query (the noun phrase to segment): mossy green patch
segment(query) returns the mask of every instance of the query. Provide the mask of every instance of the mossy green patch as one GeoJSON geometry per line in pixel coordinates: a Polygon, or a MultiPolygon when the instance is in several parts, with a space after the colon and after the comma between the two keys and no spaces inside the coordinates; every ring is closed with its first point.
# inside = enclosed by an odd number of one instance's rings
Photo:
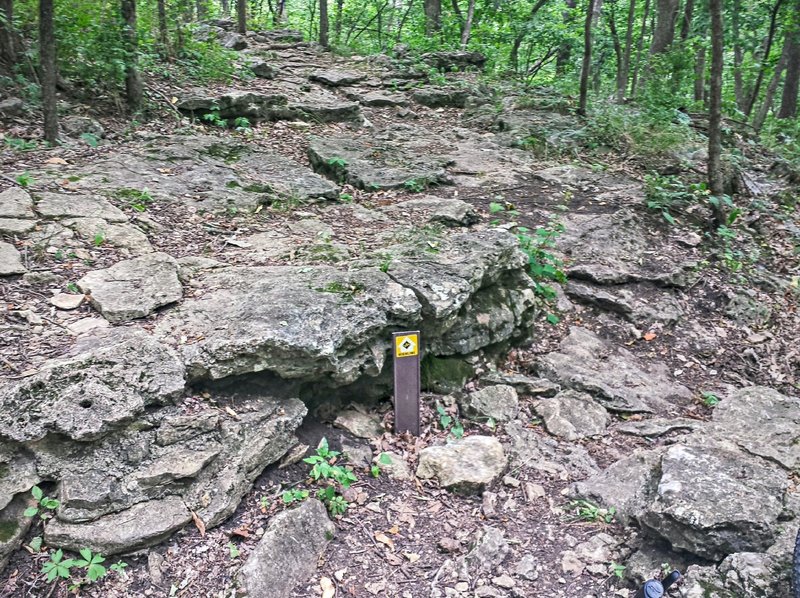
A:
{"type": "Polygon", "coordinates": [[[19,529],[19,524],[14,521],[0,521],[0,542],[4,543],[9,541],[15,536],[19,529]]]}
{"type": "Polygon", "coordinates": [[[472,366],[461,358],[442,358],[428,355],[422,360],[421,371],[421,384],[423,389],[446,393],[462,389],[468,380],[474,376],[474,370],[472,366]]]}
{"type": "Polygon", "coordinates": [[[211,144],[202,152],[206,155],[217,158],[221,158],[224,162],[229,164],[238,162],[247,151],[247,147],[240,145],[211,144]]]}

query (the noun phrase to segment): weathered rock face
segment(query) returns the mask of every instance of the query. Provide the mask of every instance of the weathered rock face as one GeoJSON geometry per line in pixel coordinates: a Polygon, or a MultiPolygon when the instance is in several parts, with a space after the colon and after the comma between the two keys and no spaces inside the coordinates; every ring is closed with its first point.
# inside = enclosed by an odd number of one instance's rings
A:
{"type": "Polygon", "coordinates": [[[250,555],[238,574],[237,579],[241,593],[250,598],[282,598],[290,595],[295,586],[309,580],[316,570],[318,559],[334,535],[335,527],[328,517],[326,510],[322,503],[315,499],[309,499],[297,508],[282,512],[272,518],[264,535],[250,555]]]}
{"type": "Polygon", "coordinates": [[[21,255],[13,245],[0,241],[0,276],[5,276],[24,273],[28,270],[22,263],[21,255]]]}
{"type": "Polygon", "coordinates": [[[412,99],[419,104],[432,108],[448,107],[465,108],[469,95],[469,91],[464,89],[452,89],[424,88],[411,93],[412,99]]]}
{"type": "Polygon", "coordinates": [[[422,55],[424,61],[441,70],[451,71],[455,68],[462,69],[470,67],[482,68],[487,60],[486,56],[478,52],[456,51],[442,51],[429,53],[422,55]]]}
{"type": "MultiPolygon", "coordinates": [[[[211,406],[186,412],[181,405],[185,382],[183,365],[175,353],[139,329],[116,329],[81,338],[70,356],[54,362],[35,375],[0,388],[0,469],[14,473],[0,480],[1,497],[26,496],[33,485],[45,480],[59,482],[59,506],[56,519],[47,526],[47,540],[51,545],[73,548],[88,546],[107,555],[156,543],[190,520],[189,508],[209,526],[217,525],[230,515],[266,465],[278,460],[296,441],[293,434],[305,414],[305,407],[298,399],[266,397],[265,391],[213,391],[221,402],[236,400],[237,416],[227,417],[211,406]],[[135,518],[137,526],[121,524],[135,518]]],[[[277,397],[291,397],[290,390],[279,387],[277,397]]]]}
{"type": "Polygon", "coordinates": [[[603,435],[611,419],[607,411],[587,394],[573,391],[565,391],[550,399],[541,400],[535,404],[535,412],[543,419],[545,426],[550,433],[570,441],[590,436],[603,435]]]}
{"type": "Polygon", "coordinates": [[[83,195],[52,193],[37,193],[36,211],[46,218],[99,218],[109,222],[127,222],[128,218],[124,213],[102,197],[83,195]]]}
{"type": "Polygon", "coordinates": [[[599,307],[605,310],[618,313],[633,323],[638,326],[646,326],[655,323],[661,323],[667,325],[673,324],[680,320],[683,310],[671,290],[658,289],[646,283],[624,285],[602,286],[589,283],[569,281],[564,291],[572,299],[599,307]]]}
{"type": "Polygon", "coordinates": [[[572,214],[564,220],[565,231],[558,241],[556,246],[570,258],[570,264],[566,271],[571,278],[591,281],[600,284],[617,284],[631,282],[646,282],[679,287],[687,285],[690,273],[695,264],[694,260],[676,254],[674,248],[660,248],[646,229],[628,209],[611,214],[592,215],[572,214]]]}
{"type": "Polygon", "coordinates": [[[336,180],[343,181],[362,189],[377,190],[417,186],[424,188],[430,185],[448,184],[450,179],[445,170],[450,160],[419,151],[417,142],[425,137],[415,135],[413,128],[397,127],[391,130],[378,132],[368,137],[353,137],[349,136],[320,138],[312,137],[308,150],[308,155],[315,170],[325,174],[336,180]]]}
{"type": "Polygon", "coordinates": [[[142,331],[134,330],[124,333],[116,332],[80,341],[66,358],[53,362],[36,375],[0,387],[0,437],[19,442],[37,441],[52,433],[61,434],[71,439],[85,441],[100,438],[116,427],[131,421],[148,407],[169,403],[183,392],[184,384],[184,367],[171,350],[155,341],[142,331]]]}
{"type": "Polygon", "coordinates": [[[312,81],[321,83],[333,87],[339,87],[352,85],[360,82],[366,79],[366,75],[358,72],[331,69],[323,71],[315,72],[308,78],[312,81]]]}
{"type": "Polygon", "coordinates": [[[507,462],[502,446],[495,437],[470,436],[447,445],[427,447],[421,451],[416,476],[422,478],[436,478],[441,486],[462,492],[472,492],[479,491],[499,477],[506,468],[507,462]]]}
{"type": "Polygon", "coordinates": [[[346,273],[327,266],[298,267],[230,268],[197,276],[192,283],[206,291],[201,297],[186,300],[157,325],[157,335],[171,343],[180,338],[204,338],[179,347],[192,378],[219,378],[267,370],[286,378],[317,380],[325,376],[338,385],[351,383],[365,375],[377,376],[384,368],[391,331],[415,325],[431,335],[430,352],[442,355],[465,354],[495,343],[507,341],[522,331],[536,310],[530,280],[522,271],[527,258],[520,252],[513,236],[499,230],[470,235],[454,235],[435,255],[407,246],[398,246],[388,275],[373,267],[346,273]],[[484,298],[493,297],[495,301],[484,307],[484,298]],[[502,317],[494,315],[492,310],[500,310],[502,317]]]}
{"type": "Polygon", "coordinates": [[[177,301],[182,297],[183,289],[178,277],[178,268],[175,259],[165,253],[154,253],[138,258],[120,262],[105,270],[96,270],[89,273],[77,282],[81,291],[90,295],[90,303],[107,319],[114,324],[148,316],[157,308],[177,301]]]}
{"type": "Polygon", "coordinates": [[[565,387],[588,393],[609,410],[619,412],[651,412],[668,408],[673,400],[690,400],[691,394],[687,388],[672,381],[665,366],[661,364],[645,365],[625,349],[613,347],[586,329],[573,327],[570,334],[560,345],[560,351],[548,354],[541,358],[538,367],[541,374],[565,387]]]}
{"type": "Polygon", "coordinates": [[[484,421],[490,419],[500,422],[510,421],[516,417],[519,407],[519,401],[517,393],[513,387],[504,385],[495,385],[467,394],[459,402],[464,412],[468,417],[484,421]]]}
{"type": "Polygon", "coordinates": [[[35,217],[32,207],[32,200],[29,193],[23,189],[12,187],[0,193],[0,218],[19,218],[23,219],[35,217]]]}
{"type": "Polygon", "coordinates": [[[728,404],[716,421],[700,426],[691,434],[682,438],[682,443],[639,452],[612,465],[603,472],[571,488],[572,496],[585,498],[606,506],[615,506],[622,521],[636,521],[648,534],[667,540],[674,549],[689,552],[706,559],[718,561],[735,553],[763,553],[772,546],[778,536],[795,455],[794,448],[786,445],[789,426],[796,433],[797,427],[790,425],[797,399],[781,395],[769,389],[755,387],[733,392],[728,404]]]}

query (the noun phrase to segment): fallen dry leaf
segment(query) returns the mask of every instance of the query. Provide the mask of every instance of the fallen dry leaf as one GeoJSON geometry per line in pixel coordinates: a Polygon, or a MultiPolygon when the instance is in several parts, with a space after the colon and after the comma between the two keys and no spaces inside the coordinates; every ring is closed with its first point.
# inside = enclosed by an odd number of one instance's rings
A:
{"type": "Polygon", "coordinates": [[[409,562],[414,563],[418,561],[421,558],[419,554],[404,551],[403,553],[402,551],[403,556],[407,558],[409,562]]]}
{"type": "Polygon", "coordinates": [[[53,157],[45,161],[45,164],[66,165],[68,162],[62,158],[58,157],[53,157]]]}
{"type": "Polygon", "coordinates": [[[191,514],[193,521],[197,528],[201,536],[204,537],[206,533],[206,528],[205,524],[201,518],[193,511],[191,511],[191,514]]]}
{"type": "Polygon", "coordinates": [[[655,339],[657,335],[653,332],[647,332],[643,337],[645,341],[651,341],[655,339]]]}
{"type": "Polygon", "coordinates": [[[382,532],[375,532],[375,538],[377,541],[382,543],[394,550],[394,542],[387,536],[382,532]]]}

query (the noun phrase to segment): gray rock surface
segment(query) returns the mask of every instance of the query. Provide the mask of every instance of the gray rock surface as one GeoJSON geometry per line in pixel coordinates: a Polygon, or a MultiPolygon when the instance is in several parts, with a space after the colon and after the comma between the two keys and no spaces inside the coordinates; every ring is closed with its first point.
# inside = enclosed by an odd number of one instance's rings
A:
{"type": "Polygon", "coordinates": [[[191,514],[181,498],[176,496],[170,496],[163,499],[138,504],[125,511],[105,516],[90,523],[67,523],[54,518],[46,525],[44,538],[48,546],[59,547],[77,552],[81,549],[87,547],[106,556],[154,545],[160,542],[192,520],[191,514]]]}
{"type": "Polygon", "coordinates": [[[4,569],[13,553],[19,549],[27,533],[34,521],[33,518],[23,516],[25,509],[29,506],[27,497],[23,495],[18,495],[0,510],[0,573],[4,569]]]}
{"type": "Polygon", "coordinates": [[[249,45],[244,36],[234,32],[228,31],[221,35],[218,41],[224,48],[232,50],[239,51],[246,49],[249,45]]]}
{"type": "Polygon", "coordinates": [[[259,59],[250,63],[250,68],[256,76],[266,79],[274,79],[278,73],[278,69],[265,61],[259,59]]]}
{"type": "Polygon", "coordinates": [[[309,158],[314,169],[338,181],[343,181],[362,189],[375,190],[401,188],[413,182],[423,187],[430,185],[447,184],[451,181],[445,169],[450,161],[434,155],[421,153],[415,145],[416,140],[413,131],[396,128],[390,131],[378,132],[368,137],[338,136],[312,137],[308,149],[309,158]]]}
{"type": "Polygon", "coordinates": [[[496,385],[466,394],[459,402],[460,406],[467,417],[481,421],[492,419],[498,422],[508,422],[515,418],[519,410],[519,399],[516,391],[513,387],[504,385],[496,385]]]}
{"type": "Polygon", "coordinates": [[[667,450],[661,460],[660,477],[653,501],[639,520],[647,529],[668,540],[674,549],[684,550],[710,560],[718,560],[735,552],[756,552],[765,550],[774,542],[778,518],[783,510],[783,498],[787,485],[785,473],[777,467],[740,453],[711,447],[673,446],[667,450]]]}
{"type": "Polygon", "coordinates": [[[692,395],[687,388],[674,382],[663,364],[645,364],[625,349],[611,345],[584,328],[572,327],[570,335],[561,342],[559,352],[552,352],[542,357],[538,363],[539,373],[565,387],[588,393],[610,411],[629,413],[642,412],[653,412],[670,408],[674,400],[689,400],[692,395]]]}
{"type": "Polygon", "coordinates": [[[487,60],[486,56],[479,52],[463,51],[440,51],[423,54],[422,60],[441,70],[447,71],[451,71],[455,68],[462,69],[469,67],[482,68],[487,60]]]}
{"type": "Polygon", "coordinates": [[[366,75],[358,72],[333,69],[319,71],[314,73],[309,76],[310,81],[318,82],[333,87],[341,87],[353,85],[367,79],[366,75]]]}
{"type": "Polygon", "coordinates": [[[118,248],[130,250],[132,255],[140,255],[153,252],[153,248],[146,234],[134,225],[126,223],[119,224],[115,223],[110,223],[100,218],[80,218],[71,220],[66,220],[62,223],[72,228],[83,238],[88,240],[96,245],[101,245],[107,243],[118,248]]]}
{"type": "Polygon", "coordinates": [[[174,258],[164,253],[153,253],[137,258],[120,262],[109,268],[90,272],[78,281],[77,285],[83,293],[89,294],[90,304],[108,320],[114,324],[148,316],[157,308],[180,300],[183,292],[177,273],[178,269],[174,258]]]}
{"type": "Polygon", "coordinates": [[[44,217],[49,218],[99,218],[111,222],[127,222],[128,218],[124,213],[102,197],[86,195],[48,193],[37,193],[36,211],[44,217]]]}
{"type": "Polygon", "coordinates": [[[437,479],[441,486],[460,492],[473,492],[480,491],[499,477],[506,468],[507,460],[502,446],[495,437],[477,436],[470,436],[443,446],[433,446],[423,449],[420,454],[419,463],[416,473],[417,477],[426,479],[433,478],[437,479]]]}
{"type": "Polygon", "coordinates": [[[678,322],[683,315],[683,311],[673,292],[667,289],[659,289],[647,283],[607,286],[594,285],[590,283],[569,281],[565,288],[565,292],[571,299],[596,306],[602,309],[620,314],[637,326],[644,327],[657,323],[668,325],[678,322]]]}
{"type": "Polygon", "coordinates": [[[18,187],[11,187],[0,193],[0,218],[20,218],[25,219],[34,217],[32,198],[28,192],[18,187]]]}
{"type": "Polygon", "coordinates": [[[51,362],[35,375],[0,387],[0,436],[19,442],[39,440],[51,433],[61,434],[68,438],[85,441],[99,438],[143,413],[146,407],[166,404],[183,392],[184,384],[184,367],[174,353],[139,329],[124,332],[111,331],[81,340],[66,357],[51,362]]]}
{"type": "Polygon", "coordinates": [[[0,101],[0,116],[4,118],[13,118],[21,115],[25,110],[25,103],[20,98],[10,97],[0,101]]]}
{"type": "Polygon", "coordinates": [[[6,276],[25,273],[27,270],[23,264],[19,251],[12,245],[8,243],[0,241],[0,276],[6,276]]]}
{"type": "Polygon", "coordinates": [[[308,581],[316,570],[318,560],[333,537],[335,529],[322,503],[315,499],[309,499],[296,508],[282,512],[272,518],[264,535],[250,554],[237,576],[240,591],[250,598],[287,598],[297,585],[308,581]]]}
{"type": "Polygon", "coordinates": [[[502,531],[494,527],[485,527],[476,532],[468,553],[464,558],[464,562],[469,572],[475,575],[490,573],[503,563],[512,551],[502,531]]]}
{"type": "Polygon", "coordinates": [[[425,213],[429,221],[451,227],[469,226],[478,222],[479,218],[474,208],[471,204],[457,199],[441,198],[434,196],[426,196],[419,198],[411,199],[385,207],[380,210],[390,215],[396,213],[412,213],[418,211],[425,213]]]}
{"type": "Polygon", "coordinates": [[[369,439],[381,436],[385,431],[378,416],[370,414],[366,414],[354,409],[349,409],[339,413],[334,422],[335,426],[343,429],[349,432],[355,437],[369,439]]]}
{"type": "Polygon", "coordinates": [[[0,218],[0,234],[19,235],[30,232],[35,228],[37,221],[33,220],[18,219],[4,218],[0,218]]]}
{"type": "Polygon", "coordinates": [[[594,401],[591,396],[584,393],[573,391],[564,391],[552,398],[541,400],[536,403],[534,407],[536,414],[542,417],[545,426],[550,433],[569,441],[587,437],[604,435],[611,418],[606,409],[594,401]]]}
{"type": "Polygon", "coordinates": [[[599,469],[597,465],[585,447],[571,442],[560,442],[546,434],[543,430],[533,430],[519,419],[505,425],[505,430],[511,441],[508,451],[512,468],[531,469],[542,474],[563,480],[580,479],[597,474],[599,469]]]}
{"type": "Polygon", "coordinates": [[[514,387],[518,394],[539,397],[551,397],[556,395],[561,389],[559,385],[544,378],[534,378],[520,374],[497,371],[491,371],[481,377],[482,384],[497,384],[506,385],[514,387]]]}
{"type": "Polygon", "coordinates": [[[611,214],[571,214],[564,219],[565,232],[558,240],[556,246],[571,260],[566,272],[573,279],[586,280],[605,285],[633,282],[649,282],[680,287],[688,284],[695,261],[689,257],[681,255],[675,248],[665,246],[658,236],[651,234],[630,210],[621,210],[611,214]]]}
{"type": "Polygon", "coordinates": [[[458,88],[446,89],[426,87],[415,91],[411,95],[412,99],[419,104],[432,108],[449,107],[464,108],[470,93],[468,90],[458,88]]]}

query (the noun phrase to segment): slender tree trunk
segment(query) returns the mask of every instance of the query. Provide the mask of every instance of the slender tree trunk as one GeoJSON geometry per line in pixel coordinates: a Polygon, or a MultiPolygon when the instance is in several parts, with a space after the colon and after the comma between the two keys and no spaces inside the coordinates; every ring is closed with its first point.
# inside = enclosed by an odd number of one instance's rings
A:
{"type": "Polygon", "coordinates": [[[645,4],[640,29],[640,35],[637,46],[637,54],[631,86],[631,97],[635,97],[641,64],[641,56],[643,52],[645,38],[647,31],[647,21],[649,16],[651,3],[650,0],[645,0],[645,4]]]}
{"type": "Polygon", "coordinates": [[[774,41],[775,34],[777,27],[777,17],[784,0],[777,0],[771,11],[770,18],[770,24],[767,36],[763,58],[759,66],[758,74],[751,93],[746,107],[745,114],[749,117],[757,101],[769,61],[769,58],[774,41]]]}
{"type": "Polygon", "coordinates": [[[203,21],[207,16],[208,11],[208,7],[205,0],[196,0],[196,13],[198,21],[203,21]]]}
{"type": "Polygon", "coordinates": [[[669,50],[674,40],[675,28],[677,18],[679,10],[679,0],[656,0],[657,12],[656,27],[654,31],[650,50],[651,54],[656,54],[663,53],[669,50]]]}
{"type": "Polygon", "coordinates": [[[686,0],[681,24],[680,39],[684,42],[688,39],[691,32],[694,8],[694,0],[686,0]]]}
{"type": "Polygon", "coordinates": [[[706,76],[706,49],[703,44],[697,44],[695,60],[694,96],[694,101],[696,102],[705,104],[706,76]]]}
{"type": "Polygon", "coordinates": [[[221,0],[221,15],[223,18],[227,18],[230,14],[230,1],[228,0],[221,0]]]}
{"type": "Polygon", "coordinates": [[[745,96],[742,66],[743,62],[743,49],[741,44],[740,25],[741,0],[734,0],[731,12],[731,32],[734,51],[734,66],[733,70],[734,78],[734,91],[736,106],[743,112],[746,110],[747,100],[745,96]]]}
{"type": "Polygon", "coordinates": [[[425,29],[427,37],[431,37],[437,32],[441,30],[441,0],[424,0],[424,4],[423,6],[425,17],[425,29]]]}
{"type": "Polygon", "coordinates": [[[800,86],[800,0],[797,0],[795,7],[794,21],[792,25],[791,30],[787,32],[787,37],[790,45],[788,53],[788,57],[780,110],[777,115],[777,118],[782,119],[794,118],[797,114],[797,109],[798,93],[800,86]]]}
{"type": "Polygon", "coordinates": [[[469,0],[468,9],[466,20],[462,31],[461,42],[461,48],[462,50],[466,49],[470,39],[474,16],[475,6],[475,0],[469,0]]]}
{"type": "Polygon", "coordinates": [[[51,144],[57,143],[59,130],[57,110],[56,87],[56,50],[54,28],[53,0],[39,0],[39,37],[40,81],[42,101],[44,137],[51,144]]]}
{"type": "Polygon", "coordinates": [[[636,0],[630,0],[627,20],[625,46],[622,58],[622,67],[618,73],[617,82],[617,103],[623,103],[628,84],[630,70],[632,47],[633,33],[635,18],[635,12],[636,0]]]}
{"type": "Polygon", "coordinates": [[[125,71],[126,99],[128,107],[131,112],[137,112],[142,108],[143,94],[143,86],[140,74],[138,70],[138,50],[136,4],[136,0],[121,0],[121,13],[123,20],[123,26],[122,37],[124,41],[126,53],[125,64],[125,71]]]}
{"type": "Polygon", "coordinates": [[[11,67],[17,62],[16,36],[13,27],[13,0],[0,0],[0,61],[11,67]]]}
{"type": "MultiPolygon", "coordinates": [[[[606,13],[607,20],[611,37],[616,60],[616,91],[617,103],[622,103],[624,97],[624,93],[627,83],[622,81],[624,68],[623,61],[623,52],[616,25],[616,18],[615,3],[610,3],[611,10],[606,13]],[[619,89],[622,85],[622,90],[619,89]]],[[[594,83],[596,88],[597,82],[594,83]]]]}
{"type": "MultiPolygon", "coordinates": [[[[557,75],[564,75],[571,60],[571,53],[572,47],[570,42],[566,40],[560,44],[556,58],[556,65],[555,69],[557,75]]],[[[562,14],[562,18],[565,25],[570,25],[572,21],[571,11],[564,11],[562,14]]],[[[574,9],[576,6],[576,0],[565,0],[565,5],[570,9],[574,9]]]]}
{"type": "Polygon", "coordinates": [[[237,32],[242,35],[245,35],[247,30],[247,0],[236,0],[237,32]]]}
{"type": "Polygon", "coordinates": [[[328,0],[319,0],[319,44],[325,48],[329,48],[329,30],[328,7],[328,0]]]}
{"type": "Polygon", "coordinates": [[[587,112],[587,98],[591,64],[592,42],[592,25],[594,18],[594,8],[595,0],[589,0],[584,26],[584,49],[580,79],[580,89],[578,113],[584,117],[587,112]]]}
{"type": "Polygon", "coordinates": [[[710,89],[708,168],[708,182],[711,195],[718,199],[714,208],[714,215],[716,226],[723,226],[726,221],[724,204],[722,200],[725,191],[723,174],[721,137],[722,97],[724,46],[723,0],[709,0],[709,11],[711,22],[711,33],[712,51],[710,89]]]}
{"type": "Polygon", "coordinates": [[[772,105],[784,71],[788,62],[788,55],[791,48],[791,44],[788,36],[784,42],[783,49],[778,62],[775,67],[775,70],[765,92],[765,96],[762,104],[753,122],[755,130],[760,131],[772,105]]]}
{"type": "Polygon", "coordinates": [[[336,0],[335,9],[335,15],[334,38],[337,45],[340,41],[342,27],[342,22],[343,8],[344,0],[336,0]]]}
{"type": "Polygon", "coordinates": [[[166,4],[165,0],[158,0],[157,3],[158,27],[159,33],[159,44],[163,57],[171,57],[171,51],[170,47],[166,11],[166,4]]]}

